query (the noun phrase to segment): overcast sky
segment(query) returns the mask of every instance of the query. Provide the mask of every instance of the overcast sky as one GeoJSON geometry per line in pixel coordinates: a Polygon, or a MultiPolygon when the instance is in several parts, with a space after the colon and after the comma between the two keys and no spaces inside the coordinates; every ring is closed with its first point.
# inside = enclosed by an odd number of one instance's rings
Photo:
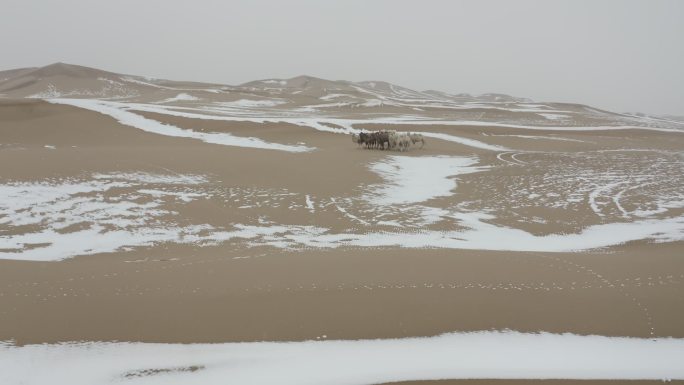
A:
{"type": "Polygon", "coordinates": [[[286,78],[304,74],[336,80],[384,80],[416,89],[435,89],[455,93],[505,93],[537,100],[579,102],[618,111],[684,115],[684,0],[566,0],[435,1],[365,0],[270,1],[74,0],[0,0],[1,21],[0,69],[44,65],[59,61],[90,66],[117,72],[181,80],[193,80],[237,84],[251,80],[275,77],[286,78]]]}

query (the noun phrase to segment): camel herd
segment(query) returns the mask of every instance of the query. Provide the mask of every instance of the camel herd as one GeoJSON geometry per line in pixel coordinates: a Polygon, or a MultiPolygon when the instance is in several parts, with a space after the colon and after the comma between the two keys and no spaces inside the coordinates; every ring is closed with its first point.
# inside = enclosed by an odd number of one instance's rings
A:
{"type": "Polygon", "coordinates": [[[367,132],[362,132],[358,134],[352,134],[352,141],[360,146],[362,145],[370,149],[374,149],[408,151],[414,144],[421,143],[421,148],[425,145],[425,139],[421,134],[413,133],[407,133],[382,130],[383,131],[367,132]]]}

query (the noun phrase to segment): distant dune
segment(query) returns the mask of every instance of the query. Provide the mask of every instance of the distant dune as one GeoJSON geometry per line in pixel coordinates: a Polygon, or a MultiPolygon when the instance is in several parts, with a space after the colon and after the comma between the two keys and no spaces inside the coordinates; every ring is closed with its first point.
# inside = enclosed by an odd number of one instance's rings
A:
{"type": "Polygon", "coordinates": [[[33,98],[43,99],[64,98],[81,98],[141,103],[168,104],[187,106],[212,104],[214,108],[231,109],[239,115],[304,117],[321,116],[347,119],[389,118],[396,123],[400,120],[445,121],[473,122],[512,125],[526,125],[542,127],[578,127],[629,126],[679,130],[684,127],[682,118],[649,116],[641,114],[619,114],[579,104],[547,102],[535,102],[527,98],[495,93],[472,95],[465,93],[453,94],[435,90],[418,91],[383,81],[362,81],[330,80],[304,75],[286,79],[266,79],[251,81],[238,86],[188,81],[177,81],[122,74],[71,64],[55,63],[39,68],[21,68],[0,72],[0,98],[10,99],[33,98]]]}

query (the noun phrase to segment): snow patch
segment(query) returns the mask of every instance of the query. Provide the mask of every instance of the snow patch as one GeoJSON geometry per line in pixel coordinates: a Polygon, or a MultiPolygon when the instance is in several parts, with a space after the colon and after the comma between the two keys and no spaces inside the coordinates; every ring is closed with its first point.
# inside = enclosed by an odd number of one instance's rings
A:
{"type": "Polygon", "coordinates": [[[242,99],[228,102],[217,102],[213,104],[224,107],[240,108],[241,107],[249,108],[258,107],[272,107],[284,104],[287,102],[283,100],[262,100],[242,99]]]}
{"type": "MultiPolygon", "coordinates": [[[[347,246],[372,247],[433,248],[478,250],[558,252],[573,252],[617,245],[632,241],[648,239],[660,242],[672,242],[684,239],[684,216],[674,218],[641,220],[627,223],[611,223],[589,226],[578,233],[570,234],[553,234],[541,236],[532,234],[520,229],[497,225],[485,222],[495,218],[489,214],[478,212],[439,212],[439,218],[454,218],[463,229],[459,230],[441,231],[423,230],[419,231],[348,233],[330,233],[329,229],[311,226],[278,226],[274,236],[264,237],[255,237],[250,244],[257,245],[267,245],[283,248],[311,247],[326,248],[335,248],[347,246]]],[[[270,227],[263,228],[253,227],[250,231],[259,234],[270,231],[270,227]]]]}
{"type": "Polygon", "coordinates": [[[570,117],[571,116],[562,114],[542,113],[536,113],[539,115],[549,120],[553,120],[555,121],[562,120],[560,121],[570,118],[570,117]]]}
{"type": "MultiPolygon", "coordinates": [[[[368,124],[402,124],[414,125],[437,124],[446,124],[451,123],[446,121],[436,121],[416,120],[416,117],[407,116],[392,118],[360,119],[348,119],[304,116],[300,117],[294,116],[290,113],[285,116],[267,116],[258,110],[258,114],[248,114],[248,110],[244,108],[243,114],[237,115],[239,109],[228,111],[223,111],[212,108],[178,108],[172,109],[165,106],[144,104],[107,102],[119,109],[132,109],[194,119],[198,119],[239,122],[272,123],[287,123],[312,128],[319,131],[337,133],[358,133],[362,130],[354,129],[353,125],[368,124]],[[224,115],[210,115],[205,112],[221,113],[224,115]],[[178,109],[193,111],[200,112],[191,112],[179,111],[178,109]],[[330,125],[338,126],[342,128],[334,128],[330,125]]],[[[470,147],[493,151],[505,151],[510,150],[504,146],[488,144],[477,140],[455,136],[449,134],[425,132],[420,131],[423,136],[462,144],[470,147]]],[[[310,115],[312,108],[302,108],[301,112],[310,115]]]]}
{"type": "Polygon", "coordinates": [[[248,137],[240,137],[225,133],[212,133],[200,132],[187,129],[183,129],[172,125],[159,122],[128,111],[126,104],[98,100],[76,99],[49,99],[48,102],[59,104],[66,104],[98,112],[113,117],[122,124],[137,128],[147,132],[168,136],[197,139],[207,143],[217,144],[229,146],[275,150],[290,152],[303,152],[312,151],[313,148],[297,145],[289,145],[267,142],[258,138],[248,137]]]}
{"type": "Polygon", "coordinates": [[[60,260],[78,255],[86,255],[114,251],[137,246],[147,246],[161,242],[190,243],[204,240],[198,234],[208,232],[210,226],[180,226],[173,221],[177,214],[164,206],[169,201],[188,202],[200,198],[204,195],[187,188],[204,182],[203,177],[188,175],[135,174],[96,174],[91,180],[75,179],[49,180],[38,182],[11,182],[0,185],[0,223],[3,227],[19,229],[23,226],[31,226],[31,231],[10,235],[0,235],[0,259],[48,261],[60,260]]]}
{"type": "Polygon", "coordinates": [[[186,93],[179,93],[177,96],[163,100],[161,103],[166,103],[178,101],[195,101],[200,100],[200,98],[190,95],[186,93]]]}
{"type": "Polygon", "coordinates": [[[357,106],[370,107],[378,107],[383,105],[383,101],[378,99],[369,99],[363,103],[357,104],[357,106]]]}
{"type": "Polygon", "coordinates": [[[680,365],[684,352],[684,339],[662,338],[653,339],[542,333],[535,334],[488,331],[482,332],[444,334],[435,337],[364,340],[343,340],[201,344],[164,344],[115,342],[71,343],[16,346],[0,343],[0,382],[4,384],[41,385],[45,384],[106,385],[130,382],[140,385],[168,384],[173,385],[258,384],[308,385],[329,383],[359,385],[417,380],[458,379],[552,379],[657,380],[684,379],[684,366],[680,365]]]}
{"type": "Polygon", "coordinates": [[[473,166],[478,162],[477,158],[440,156],[430,157],[388,156],[381,161],[371,164],[370,169],[380,175],[386,183],[370,186],[370,192],[367,197],[372,203],[382,205],[403,204],[423,202],[438,197],[449,196],[456,185],[455,180],[450,178],[459,175],[481,171],[487,168],[473,166]]]}
{"type": "Polygon", "coordinates": [[[328,101],[329,100],[339,98],[348,98],[353,96],[346,94],[342,94],[336,93],[334,94],[330,94],[320,97],[319,99],[328,101]]]}
{"type": "Polygon", "coordinates": [[[58,98],[64,95],[52,84],[48,84],[46,90],[30,95],[26,96],[26,98],[34,98],[38,99],[53,98],[58,98]]]}
{"type": "Polygon", "coordinates": [[[305,199],[306,206],[309,211],[313,213],[315,212],[315,207],[313,202],[309,194],[306,194],[305,199]]]}

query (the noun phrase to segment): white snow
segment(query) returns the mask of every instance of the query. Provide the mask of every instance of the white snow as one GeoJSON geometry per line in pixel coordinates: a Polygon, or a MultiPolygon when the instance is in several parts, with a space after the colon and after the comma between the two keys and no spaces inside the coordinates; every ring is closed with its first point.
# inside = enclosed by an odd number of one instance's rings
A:
{"type": "Polygon", "coordinates": [[[503,134],[487,134],[483,133],[484,136],[503,137],[514,137],[526,139],[541,140],[549,140],[566,141],[584,143],[587,141],[575,139],[548,135],[546,136],[523,135],[503,134]]]}
{"type": "Polygon", "coordinates": [[[549,120],[564,120],[570,118],[570,116],[568,115],[563,114],[543,113],[536,113],[539,115],[549,120]]]}
{"type": "Polygon", "coordinates": [[[224,107],[240,108],[241,107],[245,108],[260,107],[271,107],[284,104],[287,102],[283,100],[262,100],[242,99],[228,102],[217,102],[213,104],[224,107]]]}
{"type": "Polygon", "coordinates": [[[305,199],[306,206],[309,211],[313,213],[314,211],[315,213],[315,207],[313,202],[309,194],[306,194],[305,199]]]}
{"type": "Polygon", "coordinates": [[[113,117],[122,124],[137,128],[147,132],[168,136],[197,139],[209,143],[231,146],[275,150],[290,152],[303,152],[312,151],[313,148],[297,145],[289,145],[267,142],[259,138],[234,136],[227,133],[208,133],[184,129],[168,124],[164,124],[159,122],[128,111],[125,104],[98,100],[80,99],[48,99],[49,102],[53,103],[70,105],[98,112],[113,117]]]}
{"type": "Polygon", "coordinates": [[[439,133],[423,132],[419,132],[424,136],[438,139],[462,144],[470,147],[493,151],[505,151],[509,150],[508,148],[503,146],[497,145],[488,144],[477,140],[460,137],[448,134],[439,133]]]}
{"type": "Polygon", "coordinates": [[[456,182],[449,177],[485,170],[485,167],[473,167],[478,162],[478,158],[462,157],[436,156],[432,157],[388,156],[381,161],[371,164],[370,169],[380,175],[385,180],[384,184],[370,186],[370,192],[368,198],[372,203],[384,205],[415,203],[426,201],[438,197],[451,195],[451,191],[456,187],[456,182]]]}
{"type": "Polygon", "coordinates": [[[272,227],[250,227],[250,231],[256,235],[250,244],[292,248],[303,247],[336,248],[346,246],[377,247],[429,248],[512,251],[565,252],[581,251],[622,244],[631,241],[649,239],[661,242],[670,242],[684,239],[684,216],[674,218],[641,220],[627,223],[609,223],[590,226],[577,233],[569,234],[553,234],[541,236],[532,234],[520,229],[497,225],[485,222],[495,218],[489,214],[474,212],[466,213],[460,212],[442,213],[438,216],[456,219],[463,230],[444,231],[420,230],[395,232],[331,233],[329,229],[312,226],[277,226],[276,231],[272,231],[272,227]],[[269,232],[273,233],[266,238],[259,235],[269,232]]]}
{"type": "Polygon", "coordinates": [[[210,88],[201,89],[199,88],[188,88],[170,87],[157,84],[149,82],[158,80],[158,79],[147,77],[143,77],[147,82],[134,78],[130,77],[124,77],[120,79],[121,81],[132,83],[162,89],[179,91],[198,92],[207,92],[216,94],[222,92],[222,89],[210,88]]]}
{"type": "MultiPolygon", "coordinates": [[[[432,199],[453,195],[457,190],[457,178],[465,174],[485,170],[475,157],[387,155],[369,166],[384,182],[363,186],[363,193],[355,197],[316,198],[308,193],[292,198],[310,212],[332,205],[346,217],[365,226],[363,231],[352,229],[333,231],[328,228],[282,223],[237,223],[223,227],[215,227],[202,223],[179,225],[177,210],[182,210],[183,204],[204,197],[211,198],[216,192],[203,184],[211,182],[206,176],[178,174],[170,170],[165,174],[134,172],[112,174],[96,173],[87,178],[49,179],[37,182],[6,182],[0,185],[0,226],[31,226],[31,232],[0,236],[0,259],[58,260],[75,256],[123,250],[138,246],[149,246],[162,242],[214,244],[236,239],[251,245],[268,245],[280,248],[298,248],[305,247],[336,248],[345,246],[468,249],[559,252],[578,251],[617,245],[636,240],[651,240],[662,242],[684,240],[684,217],[677,211],[665,215],[669,210],[684,207],[684,200],[674,185],[657,191],[656,198],[644,203],[628,205],[630,196],[649,192],[651,182],[632,173],[624,180],[620,174],[601,175],[597,180],[582,178],[592,189],[574,188],[578,193],[565,198],[583,201],[582,194],[587,193],[587,204],[605,221],[573,233],[536,235],[521,229],[496,224],[496,217],[484,209],[475,211],[460,203],[445,207],[430,207],[432,199]],[[612,204],[630,222],[605,223],[612,204]],[[431,230],[427,225],[441,221],[450,222],[453,227],[446,231],[431,230]],[[373,225],[401,227],[398,231],[381,231],[373,225]],[[629,179],[640,183],[627,185],[629,179]]],[[[518,198],[549,206],[548,197],[561,198],[555,191],[546,191],[542,188],[522,189],[518,198]]],[[[245,209],[261,206],[253,198],[234,204],[245,209]]],[[[661,175],[676,175],[677,167],[665,173],[659,168],[661,175]]]]}
{"type": "Polygon", "coordinates": [[[327,340],[279,343],[267,342],[203,344],[105,343],[72,343],[17,346],[0,343],[0,383],[31,385],[58,384],[81,385],[103,385],[127,383],[139,385],[192,385],[247,384],[316,385],[320,384],[361,385],[400,381],[448,379],[566,379],[659,380],[684,379],[684,366],[680,363],[684,354],[684,340],[668,338],[652,339],[541,333],[535,334],[487,331],[481,332],[444,334],[436,337],[365,340],[327,340]]]}
{"type": "Polygon", "coordinates": [[[625,181],[620,181],[606,184],[601,186],[596,186],[589,194],[588,198],[590,206],[593,212],[598,216],[603,217],[604,215],[599,206],[603,204],[597,202],[597,198],[601,197],[603,192],[609,192],[618,186],[628,183],[625,181]]]}
{"type": "Polygon", "coordinates": [[[259,81],[264,84],[270,84],[283,86],[287,85],[287,81],[285,80],[271,79],[268,79],[264,80],[259,81]]]}
{"type": "Polygon", "coordinates": [[[177,96],[163,100],[161,103],[166,103],[178,101],[195,101],[200,100],[200,98],[190,95],[186,93],[179,93],[177,96]]]}
{"type": "Polygon", "coordinates": [[[38,93],[26,96],[26,98],[35,98],[39,99],[48,98],[58,98],[64,95],[51,83],[47,85],[47,89],[38,93]]]}
{"type": "Polygon", "coordinates": [[[303,106],[299,108],[298,107],[298,111],[302,111],[304,112],[309,111],[314,112],[318,109],[327,108],[352,107],[353,107],[353,104],[349,102],[337,102],[335,103],[329,103],[310,105],[303,106]]]}
{"type": "Polygon", "coordinates": [[[370,107],[376,107],[381,106],[383,105],[383,101],[378,99],[369,99],[364,102],[359,104],[357,104],[357,106],[370,107]]]}
{"type": "MultiPolygon", "coordinates": [[[[293,116],[289,114],[277,116],[268,116],[258,110],[258,114],[247,114],[248,110],[243,108],[243,114],[238,114],[239,109],[232,109],[228,111],[224,111],[213,108],[171,108],[167,106],[133,103],[100,102],[101,105],[124,111],[128,109],[132,109],[140,111],[157,113],[194,119],[216,120],[221,121],[267,123],[288,123],[305,127],[309,127],[323,132],[342,133],[357,133],[362,130],[353,128],[354,125],[367,124],[405,124],[414,125],[437,124],[446,124],[446,121],[434,121],[418,120],[414,117],[408,116],[392,118],[358,119],[348,119],[321,117],[310,117],[311,108],[305,110],[306,116],[293,116]],[[205,112],[220,113],[224,115],[210,115],[205,112]],[[341,126],[341,128],[334,128],[329,125],[341,126]],[[186,111],[198,111],[196,112],[184,112],[186,111]]],[[[480,141],[442,133],[420,132],[423,136],[459,143],[470,147],[493,151],[505,151],[510,149],[499,145],[492,145],[480,141]]],[[[55,99],[59,100],[70,100],[68,99],[55,99]]]]}
{"type": "Polygon", "coordinates": [[[334,94],[328,94],[320,97],[319,99],[324,100],[329,100],[337,98],[354,98],[354,96],[346,94],[332,93],[334,94]]]}
{"type": "Polygon", "coordinates": [[[178,214],[164,207],[168,200],[186,203],[204,196],[187,188],[203,183],[204,177],[192,175],[167,175],[134,173],[117,175],[97,174],[88,180],[78,179],[48,180],[37,182],[11,182],[0,185],[0,225],[16,227],[30,225],[31,231],[12,235],[0,235],[0,259],[50,261],[59,260],[75,256],[109,252],[137,246],[147,246],[160,242],[187,243],[206,240],[196,235],[201,232],[206,236],[211,236],[210,227],[205,225],[178,225],[172,219],[178,214]]]}
{"type": "Polygon", "coordinates": [[[183,174],[174,173],[170,174],[155,174],[144,172],[129,172],[127,173],[98,173],[92,174],[92,178],[99,180],[125,181],[130,182],[156,184],[181,185],[196,185],[209,182],[205,175],[183,174]]]}
{"type": "Polygon", "coordinates": [[[588,131],[621,130],[629,130],[631,129],[667,132],[684,133],[684,130],[669,128],[638,126],[621,125],[611,126],[537,126],[513,124],[485,121],[445,120],[419,120],[388,118],[381,118],[376,121],[388,124],[406,124],[429,125],[467,126],[499,127],[520,129],[533,130],[564,131],[588,131]]]}
{"type": "Polygon", "coordinates": [[[73,97],[94,97],[112,99],[119,99],[138,96],[139,92],[134,89],[127,88],[125,84],[114,80],[101,77],[97,79],[101,82],[99,88],[74,89],[66,90],[59,90],[54,84],[50,83],[47,85],[47,89],[38,93],[27,96],[27,98],[37,98],[41,99],[73,97]]]}

